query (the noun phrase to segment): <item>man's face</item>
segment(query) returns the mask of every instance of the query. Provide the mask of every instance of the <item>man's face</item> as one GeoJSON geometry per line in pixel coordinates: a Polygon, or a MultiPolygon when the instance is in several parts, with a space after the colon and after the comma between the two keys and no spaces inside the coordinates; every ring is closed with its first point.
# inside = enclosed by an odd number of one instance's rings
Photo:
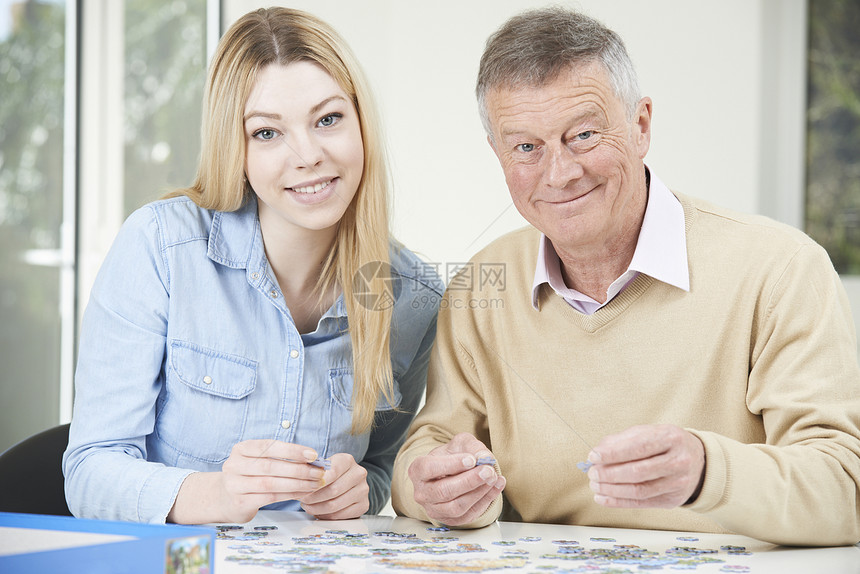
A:
{"type": "Polygon", "coordinates": [[[548,237],[556,248],[570,253],[576,250],[612,245],[635,227],[637,236],[646,197],[643,159],[649,147],[651,103],[647,97],[641,100],[632,119],[628,119],[624,105],[615,95],[602,64],[595,62],[572,68],[545,86],[492,90],[487,95],[487,106],[492,132],[490,143],[500,162],[514,203],[524,218],[548,237]]]}

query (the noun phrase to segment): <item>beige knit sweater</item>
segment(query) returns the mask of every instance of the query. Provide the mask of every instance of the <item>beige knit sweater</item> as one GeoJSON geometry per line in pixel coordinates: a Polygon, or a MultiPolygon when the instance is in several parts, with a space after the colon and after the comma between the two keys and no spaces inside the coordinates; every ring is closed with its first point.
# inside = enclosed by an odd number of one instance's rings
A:
{"type": "Polygon", "coordinates": [[[825,251],[801,232],[765,218],[741,215],[679,195],[684,208],[691,288],[690,293],[641,275],[605,307],[590,316],[578,313],[544,284],[537,311],[532,306],[531,291],[540,233],[531,227],[504,236],[476,255],[466,276],[450,284],[439,315],[437,338],[429,369],[426,405],[415,421],[395,463],[392,491],[394,508],[400,513],[427,521],[427,515],[413,499],[408,464],[461,431],[472,433],[492,450],[508,483],[502,495],[472,527],[484,526],[499,518],[503,520],[711,532],[730,531],[781,544],[836,545],[860,541],[860,384],[854,328],[845,293],[825,251]],[[610,509],[594,504],[586,476],[575,466],[603,436],[637,424],[670,423],[689,429],[705,443],[706,475],[702,493],[692,505],[674,509],[610,509]],[[504,264],[504,284],[497,281],[504,264]]]}

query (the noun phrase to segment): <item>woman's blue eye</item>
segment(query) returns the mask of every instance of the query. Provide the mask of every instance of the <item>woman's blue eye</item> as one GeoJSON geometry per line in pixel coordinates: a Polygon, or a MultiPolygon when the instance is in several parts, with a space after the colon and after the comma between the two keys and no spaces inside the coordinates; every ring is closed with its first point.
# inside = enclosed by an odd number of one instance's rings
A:
{"type": "Polygon", "coordinates": [[[336,123],[338,119],[342,118],[342,114],[331,114],[326,116],[319,120],[318,125],[322,127],[328,127],[336,123]]]}
{"type": "Polygon", "coordinates": [[[253,136],[265,140],[269,140],[275,138],[275,131],[271,129],[262,129],[255,132],[253,136]]]}

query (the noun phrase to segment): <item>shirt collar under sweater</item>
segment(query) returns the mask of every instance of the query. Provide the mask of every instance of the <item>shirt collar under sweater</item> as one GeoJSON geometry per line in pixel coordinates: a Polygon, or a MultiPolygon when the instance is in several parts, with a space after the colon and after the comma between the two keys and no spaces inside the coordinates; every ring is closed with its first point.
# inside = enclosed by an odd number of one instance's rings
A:
{"type": "Polygon", "coordinates": [[[540,286],[546,283],[573,308],[585,314],[592,314],[610,301],[641,273],[689,292],[689,272],[687,258],[684,214],[682,204],[654,174],[650,173],[648,199],[642,225],[633,257],[627,271],[614,281],[607,290],[607,301],[601,304],[590,297],[565,285],[561,273],[561,262],[551,242],[545,235],[541,235],[532,292],[533,307],[539,311],[538,299],[540,286]]]}

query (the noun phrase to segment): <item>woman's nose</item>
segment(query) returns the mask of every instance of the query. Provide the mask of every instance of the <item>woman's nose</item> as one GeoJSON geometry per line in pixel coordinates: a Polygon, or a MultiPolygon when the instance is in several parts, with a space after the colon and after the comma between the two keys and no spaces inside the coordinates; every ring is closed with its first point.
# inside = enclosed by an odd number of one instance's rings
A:
{"type": "Polygon", "coordinates": [[[292,138],[283,140],[291,151],[289,160],[292,166],[297,169],[306,168],[311,168],[319,165],[323,160],[325,156],[323,147],[319,141],[310,134],[300,134],[292,138]]]}

